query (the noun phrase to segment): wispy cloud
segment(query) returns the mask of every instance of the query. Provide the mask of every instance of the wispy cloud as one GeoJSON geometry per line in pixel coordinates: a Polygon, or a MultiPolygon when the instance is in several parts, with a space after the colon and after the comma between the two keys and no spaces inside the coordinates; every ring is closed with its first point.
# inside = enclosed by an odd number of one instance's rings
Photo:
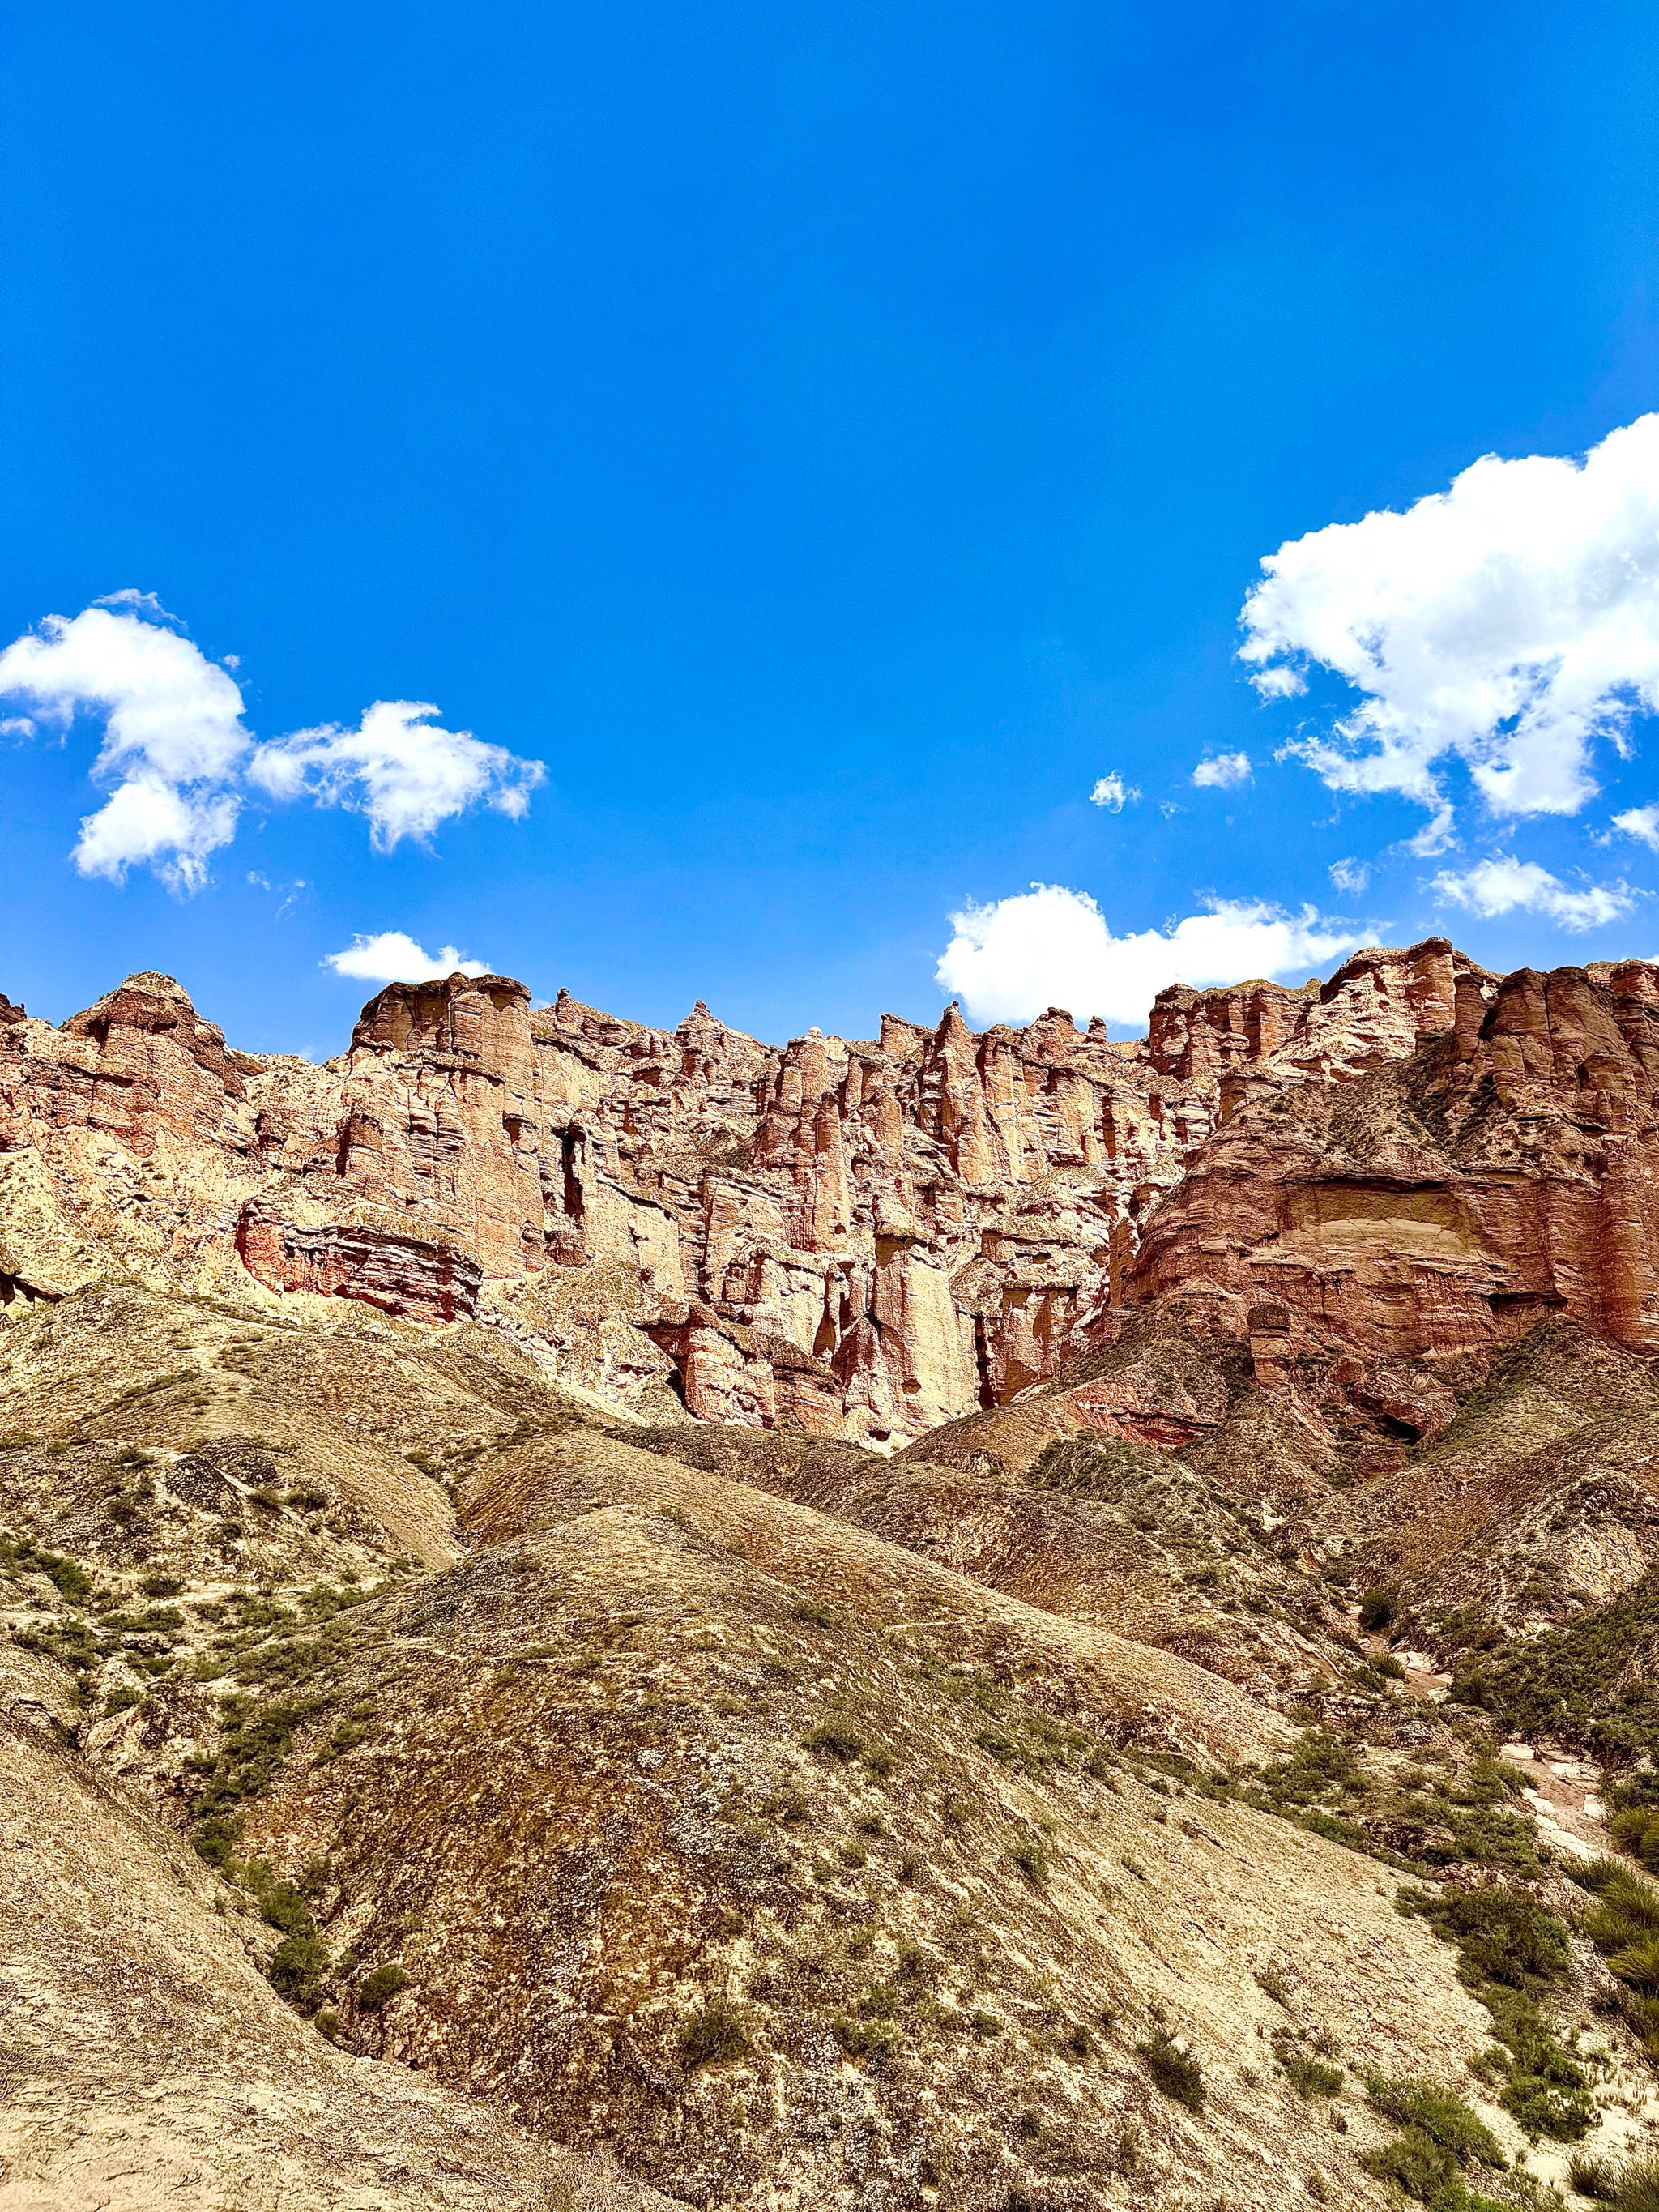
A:
{"type": "Polygon", "coordinates": [[[1464,872],[1443,871],[1434,877],[1429,888],[1440,899],[1489,919],[1519,910],[1539,914],[1574,932],[1603,926],[1630,915],[1639,895],[1622,880],[1574,890],[1539,865],[1499,855],[1487,860],[1464,872]]]}
{"type": "Polygon", "coordinates": [[[1371,870],[1369,863],[1350,857],[1337,860],[1330,865],[1328,872],[1334,889],[1352,896],[1358,896],[1365,890],[1370,880],[1371,870]]]}
{"type": "Polygon", "coordinates": [[[1167,929],[1115,935],[1092,896],[1060,886],[1037,884],[1027,892],[980,906],[970,905],[951,917],[953,935],[935,970],[940,987],[961,998],[975,1019],[1024,1022],[1058,1003],[1077,1016],[1141,1025],[1158,992],[1173,981],[1207,987],[1254,975],[1302,979],[1363,940],[1308,905],[1294,915],[1261,900],[1211,901],[1204,912],[1174,921],[1167,929]]]}
{"type": "Polygon", "coordinates": [[[1281,699],[1302,691],[1307,666],[1332,670],[1360,694],[1358,703],[1325,732],[1297,739],[1290,747],[1335,791],[1397,793],[1430,811],[1431,823],[1413,842],[1419,852],[1441,850],[1449,840],[1454,808],[1443,777],[1447,763],[1462,761],[1493,815],[1576,814],[1595,793],[1589,752],[1600,735],[1620,744],[1634,713],[1659,710],[1659,414],[1612,433],[1583,459],[1484,458],[1403,513],[1382,511],[1315,532],[1270,554],[1242,612],[1247,637],[1241,652],[1263,695],[1281,699]]]}
{"type": "Polygon", "coordinates": [[[407,702],[376,702],[354,730],[331,726],[260,743],[245,726],[243,693],[225,666],[208,659],[150,595],[124,591],[70,618],[54,616],[0,652],[0,695],[28,709],[0,725],[9,736],[66,735],[80,714],[102,717],[103,733],[92,775],[112,790],[104,805],[83,819],[73,856],[80,872],[121,883],[132,866],[148,865],[177,893],[201,889],[212,854],[232,842],[250,790],[276,801],[305,798],[365,814],[374,848],[388,852],[404,839],[427,840],[442,823],[480,803],[518,817],[545,774],[542,766],[436,722],[436,708],[407,702]]]}

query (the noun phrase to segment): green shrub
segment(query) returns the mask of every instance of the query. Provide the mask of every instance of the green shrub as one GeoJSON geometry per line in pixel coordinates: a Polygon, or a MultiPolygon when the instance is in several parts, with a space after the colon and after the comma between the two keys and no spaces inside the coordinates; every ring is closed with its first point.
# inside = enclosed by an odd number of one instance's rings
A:
{"type": "Polygon", "coordinates": [[[1620,2212],[1659,2212],[1659,2160],[1645,2159],[1626,2165],[1618,2176],[1617,2195],[1613,2200],[1620,2212]]]}
{"type": "Polygon", "coordinates": [[[830,2021],[830,2030],[838,2046],[847,2057],[855,2058],[880,2057],[891,2051],[899,2041],[896,2027],[884,2020],[862,2018],[854,2021],[838,2017],[830,2021]]]}
{"type": "Polygon", "coordinates": [[[256,1861],[242,1869],[242,1880],[256,1898],[267,1923],[287,1934],[314,1933],[314,1925],[307,1905],[295,1886],[277,1879],[264,1862],[256,1861]]]}
{"type": "Polygon", "coordinates": [[[1650,1573],[1632,1588],[1602,1605],[1588,1607],[1561,1626],[1461,1660],[1453,1686],[1453,1697],[1487,1710],[1528,1739],[1540,1732],[1582,1742],[1604,1756],[1627,1757],[1631,1753],[1659,1751],[1659,1671],[1653,1663],[1659,1640],[1659,1575],[1650,1573]]]}
{"type": "Polygon", "coordinates": [[[1363,1631],[1369,1633],[1380,1633],[1393,1623],[1395,1616],[1395,1596],[1392,1591],[1383,1586],[1368,1589],[1361,1596],[1358,1624],[1363,1631]]]}
{"type": "Polygon", "coordinates": [[[1635,1994],[1627,2002],[1633,2009],[1632,2023],[1652,2056],[1659,2055],[1659,1891],[1622,1862],[1604,1858],[1572,1867],[1572,1879],[1598,1899],[1598,1909],[1586,1917],[1585,1931],[1607,1959],[1610,1971],[1635,1994]]]}
{"type": "Polygon", "coordinates": [[[1562,1922],[1522,1892],[1505,1886],[1492,1885],[1469,1890],[1448,1890],[1437,1893],[1409,1889],[1400,1891],[1396,1901],[1401,1911],[1427,1920],[1437,1934],[1458,1948],[1466,1981],[1491,1981],[1530,1993],[1561,1980],[1568,1963],[1568,1931],[1562,1922]]]}
{"type": "Polygon", "coordinates": [[[1607,1966],[1618,1978],[1643,1991],[1659,1990],[1659,1937],[1646,1934],[1608,1954],[1607,1966]]]}
{"type": "Polygon", "coordinates": [[[318,1983],[328,1972],[329,1962],[326,1948],[316,1933],[296,1930],[285,1936],[274,1954],[267,1972],[268,1978],[280,1995],[303,2011],[314,2010],[318,1983]]]}
{"type": "Polygon", "coordinates": [[[1496,2168],[1504,2164],[1499,2146],[1486,2124],[1456,2095],[1418,2080],[1393,2080],[1373,2076],[1367,2081],[1367,2094],[1372,2105],[1403,2128],[1419,2131],[1462,2166],[1473,2159],[1496,2168]]]}
{"type": "Polygon", "coordinates": [[[0,1566],[12,1566],[22,1571],[40,1573],[57,1588],[60,1595],[73,1603],[80,1603],[90,1595],[94,1586],[94,1577],[73,1560],[37,1547],[32,1540],[26,1537],[15,1541],[0,1539],[0,1566]]]}
{"type": "Polygon", "coordinates": [[[1184,2051],[1164,2032],[1134,2046],[1154,2083],[1168,2096],[1195,2112],[1202,2112],[1206,2096],[1201,2065],[1189,2052],[1184,2051]]]}
{"type": "Polygon", "coordinates": [[[1408,2196],[1438,2209],[1461,2180],[1457,2163],[1451,2154],[1420,2128],[1409,2127],[1397,2138],[1364,2154],[1361,2163],[1376,2178],[1393,2184],[1408,2196]]]}
{"type": "Polygon", "coordinates": [[[1583,1863],[1575,1863],[1569,1869],[1573,1881],[1600,1899],[1604,1908],[1630,1930],[1659,1931],[1659,1892],[1632,1868],[1615,1859],[1602,1857],[1583,1863]]]}
{"type": "Polygon", "coordinates": [[[1535,2038],[1510,2070],[1500,2100],[1532,2142],[1546,2136],[1568,2143],[1581,2139],[1595,2124],[1597,2114],[1586,2075],[1553,2037],[1535,2038]]]}
{"type": "Polygon", "coordinates": [[[817,1723],[802,1739],[803,1746],[810,1750],[820,1751],[842,1763],[851,1762],[863,1756],[866,1748],[864,1738],[850,1723],[838,1718],[830,1718],[817,1723]]]}
{"type": "Polygon", "coordinates": [[[1307,2054],[1289,2051],[1279,2061],[1280,2069],[1302,2096],[1334,2097],[1340,2090],[1345,2076],[1341,2067],[1324,2062],[1307,2054]]]}
{"type": "Polygon", "coordinates": [[[1608,1825],[1613,1841],[1643,1863],[1650,1872],[1659,1873],[1659,1809],[1647,1804],[1625,1808],[1613,1813],[1608,1825]]]}
{"type": "Polygon", "coordinates": [[[1012,1862],[1033,1887],[1040,1888],[1047,1886],[1051,1869],[1050,1855],[1044,1846],[1036,1842],[1024,1842],[1014,1847],[1009,1853],[1012,1862]]]}
{"type": "Polygon", "coordinates": [[[676,2046],[681,2064],[687,2071],[732,2063],[749,2055],[752,2047],[737,2011],[726,2000],[715,1997],[686,2021],[680,2032],[676,2046]]]}
{"type": "Polygon", "coordinates": [[[1616,2203],[1619,2191],[1618,2178],[1613,2169],[1605,2159],[1591,2156],[1575,2156],[1569,2163],[1568,2177],[1571,2186],[1578,2194],[1598,2203],[1616,2203]]]}
{"type": "Polygon", "coordinates": [[[407,1985],[408,1977],[402,1966],[393,1963],[374,1969],[358,1986],[356,1996],[359,2010],[368,2012],[378,2012],[395,1996],[407,1985]]]}
{"type": "Polygon", "coordinates": [[[1313,1804],[1331,1792],[1357,1784],[1363,1780],[1364,1770],[1356,1745],[1316,1728],[1304,1732],[1287,1757],[1263,1770],[1260,1779],[1274,1808],[1313,1804]]]}

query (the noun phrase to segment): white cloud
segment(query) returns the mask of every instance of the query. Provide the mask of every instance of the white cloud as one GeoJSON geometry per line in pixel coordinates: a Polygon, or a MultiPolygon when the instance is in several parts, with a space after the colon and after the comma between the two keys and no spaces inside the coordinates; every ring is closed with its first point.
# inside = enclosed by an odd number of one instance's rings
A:
{"type": "Polygon", "coordinates": [[[239,805],[234,795],[186,792],[157,776],[143,772],[121,781],[104,807],[82,818],[74,856],[79,872],[122,884],[131,865],[149,864],[169,887],[181,892],[197,891],[206,882],[209,856],[234,839],[239,805]]]}
{"type": "Polygon", "coordinates": [[[1656,851],[1659,851],[1659,806],[1650,806],[1626,811],[1613,817],[1613,827],[1642,842],[1656,851]]]}
{"type": "Polygon", "coordinates": [[[1212,901],[1207,912],[1177,921],[1170,928],[1114,936],[1093,897],[1060,886],[1036,884],[1028,891],[951,915],[953,935],[936,969],[940,986],[962,999],[975,1018],[988,1021],[1029,1021],[1051,1004],[1063,1005],[1081,1019],[1097,1015],[1118,1024],[1144,1025],[1153,997],[1172,981],[1206,987],[1258,976],[1301,979],[1362,941],[1306,907],[1293,915],[1262,901],[1212,901]]]}
{"type": "Polygon", "coordinates": [[[1338,890],[1354,896],[1363,893],[1370,883],[1371,872],[1370,865],[1351,857],[1340,860],[1330,865],[1328,872],[1332,884],[1338,890]]]}
{"type": "Polygon", "coordinates": [[[177,618],[167,611],[156,594],[142,591],[135,587],[128,587],[99,598],[94,604],[100,607],[114,607],[149,617],[159,622],[180,627],[177,618]]]}
{"type": "Polygon", "coordinates": [[[1201,787],[1229,788],[1240,786],[1252,778],[1252,767],[1249,756],[1242,751],[1224,754],[1201,761],[1192,772],[1192,783],[1201,787]]]}
{"type": "Polygon", "coordinates": [[[1115,813],[1121,813],[1126,804],[1138,801],[1141,795],[1139,787],[1127,785],[1118,771],[1113,771],[1097,781],[1090,794],[1091,803],[1115,813]]]}
{"type": "Polygon", "coordinates": [[[358,935],[349,948],[328,956],[322,963],[343,976],[379,981],[420,981],[443,978],[454,972],[474,977],[491,972],[488,962],[463,958],[456,947],[446,945],[434,957],[428,953],[404,932],[387,931],[374,935],[358,935]]]}
{"type": "Polygon", "coordinates": [[[436,706],[409,702],[380,702],[369,708],[355,730],[331,726],[301,732],[261,747],[249,765],[250,779],[279,799],[309,795],[319,804],[341,805],[368,816],[374,849],[389,852],[406,837],[424,841],[445,821],[481,802],[518,819],[527,809],[530,794],[546,773],[540,763],[522,760],[465,732],[450,732],[435,722],[436,706]]]}
{"type": "Polygon", "coordinates": [[[106,718],[103,740],[92,773],[115,789],[104,807],[84,819],[74,856],[80,872],[120,882],[134,863],[148,863],[177,890],[194,890],[205,880],[207,856],[234,837],[239,807],[232,787],[252,743],[241,721],[242,700],[232,679],[172,629],[99,605],[70,619],[53,617],[0,653],[0,695],[27,699],[38,724],[67,732],[78,709],[99,712],[106,718]]]}
{"type": "Polygon", "coordinates": [[[1302,666],[1316,663],[1345,678],[1362,698],[1326,735],[1302,738],[1289,748],[1338,791],[1398,793],[1431,811],[1416,849],[1437,850],[1449,840],[1453,811],[1442,776],[1445,763],[1462,760],[1494,815],[1576,814],[1595,793],[1589,748],[1602,735],[1622,748],[1632,714],[1659,710],[1659,414],[1612,433],[1584,459],[1486,457],[1403,513],[1379,511],[1287,543],[1269,556],[1242,613],[1248,635],[1240,657],[1257,669],[1253,680],[1267,696],[1289,696],[1302,666]]]}
{"type": "Polygon", "coordinates": [[[1262,668],[1250,679],[1261,696],[1265,699],[1297,697],[1304,694],[1307,689],[1306,678],[1295,669],[1280,665],[1262,668]]]}
{"type": "Polygon", "coordinates": [[[32,713],[0,722],[0,734],[23,738],[52,729],[65,734],[80,712],[102,716],[103,738],[91,773],[112,793],[104,806],[83,819],[74,857],[80,872],[121,883],[132,865],[148,865],[177,892],[196,891],[207,879],[209,856],[234,840],[244,795],[250,784],[271,799],[310,798],[367,814],[375,849],[389,851],[405,837],[425,839],[442,822],[481,802],[518,817],[545,773],[541,765],[434,723],[436,708],[401,702],[376,702],[354,731],[329,726],[259,744],[244,726],[242,693],[224,666],[209,660],[149,595],[125,590],[70,618],[54,616],[0,652],[0,697],[27,702],[32,713]]]}
{"type": "Polygon", "coordinates": [[[1442,899],[1489,919],[1519,909],[1540,914],[1575,932],[1595,928],[1626,916],[1633,910],[1638,895],[1623,881],[1573,890],[1540,866],[1500,855],[1480,863],[1462,873],[1444,870],[1434,877],[1429,889],[1442,899]]]}

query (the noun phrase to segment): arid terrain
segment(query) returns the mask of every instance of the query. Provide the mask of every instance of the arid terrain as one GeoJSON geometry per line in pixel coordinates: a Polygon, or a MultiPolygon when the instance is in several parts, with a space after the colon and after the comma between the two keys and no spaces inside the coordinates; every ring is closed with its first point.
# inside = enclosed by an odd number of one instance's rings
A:
{"type": "Polygon", "coordinates": [[[1659,969],[1640,962],[1497,977],[1439,941],[1358,954],[1327,981],[1164,993],[1132,1043],[1051,1012],[1024,1030],[883,1020],[878,1039],[760,1044],[699,1008],[668,1034],[489,976],[386,989],[327,1064],[238,1052],[167,977],[140,974],[58,1029],[0,1000],[0,2209],[684,2206],[884,2212],[1272,2212],[1300,2203],[1449,2211],[1658,2201],[1659,1844],[1659,969]]]}

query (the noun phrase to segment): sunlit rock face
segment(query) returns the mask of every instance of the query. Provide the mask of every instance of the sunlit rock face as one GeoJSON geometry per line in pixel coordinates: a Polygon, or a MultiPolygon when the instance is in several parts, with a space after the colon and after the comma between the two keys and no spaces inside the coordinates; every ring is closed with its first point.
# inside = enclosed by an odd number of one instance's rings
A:
{"type": "Polygon", "coordinates": [[[1512,1340],[1552,1315],[1578,1321],[1637,1349],[1659,1346],[1659,1183],[1652,1152],[1659,1060],[1659,971],[1632,962],[1493,978],[1459,972],[1447,1021],[1420,1050],[1380,1061],[1350,1081],[1254,1089],[1204,1147],[1148,1225],[1127,1291],[1133,1301],[1206,1287],[1231,1310],[1272,1300],[1302,1329],[1373,1358],[1445,1358],[1512,1340]]]}
{"type": "Polygon", "coordinates": [[[523,985],[493,975],[387,988],[366,1007],[344,1056],[325,1065],[234,1050],[169,977],[140,974],[58,1029],[6,1005],[0,1024],[0,1277],[27,1295],[55,1295],[102,1272],[361,1301],[433,1327],[473,1316],[514,1333],[552,1370],[621,1407],[899,1446],[943,1421],[1010,1401],[1101,1345],[1121,1310],[1176,1292],[1211,1301],[1220,1325],[1251,1345],[1264,1383],[1288,1390],[1310,1342],[1373,1363],[1465,1354],[1560,1312],[1637,1347],[1659,1344],[1659,1182],[1650,1163],[1659,1081],[1659,971],[1642,962],[1493,977],[1438,940],[1358,954],[1326,982],[1164,992],[1143,1040],[1121,1042],[1054,1008],[1028,1026],[973,1032],[953,1006],[931,1030],[889,1015],[872,1041],[810,1034],[775,1048],[726,1027],[701,1004],[671,1033],[560,999],[538,1011],[523,985]]]}

